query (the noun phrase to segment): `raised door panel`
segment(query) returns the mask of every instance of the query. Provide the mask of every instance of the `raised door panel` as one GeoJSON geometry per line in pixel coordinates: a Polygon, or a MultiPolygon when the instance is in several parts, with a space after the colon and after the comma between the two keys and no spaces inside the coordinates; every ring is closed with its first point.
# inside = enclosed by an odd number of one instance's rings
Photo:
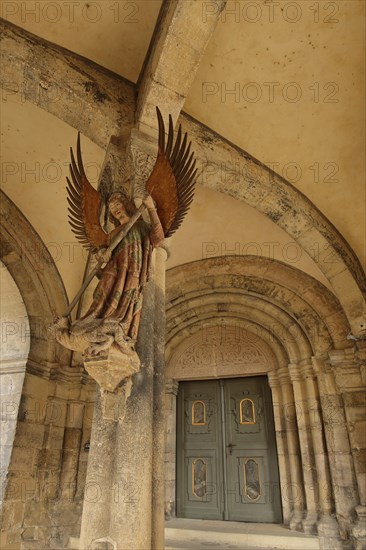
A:
{"type": "Polygon", "coordinates": [[[218,381],[200,381],[198,382],[186,382],[180,383],[178,397],[178,424],[177,477],[178,493],[177,512],[179,517],[210,519],[222,519],[223,515],[222,490],[222,442],[221,429],[220,396],[218,381]]]}
{"type": "Polygon", "coordinates": [[[227,475],[227,493],[228,519],[235,521],[264,522],[280,522],[282,518],[279,492],[277,460],[274,433],[272,407],[270,393],[266,377],[252,377],[225,381],[225,404],[227,475]]]}

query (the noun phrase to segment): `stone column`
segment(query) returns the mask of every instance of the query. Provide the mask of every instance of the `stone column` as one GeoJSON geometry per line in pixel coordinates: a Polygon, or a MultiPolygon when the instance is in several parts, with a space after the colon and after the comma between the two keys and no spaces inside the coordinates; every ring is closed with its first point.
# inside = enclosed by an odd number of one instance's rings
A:
{"type": "Polygon", "coordinates": [[[332,368],[325,357],[312,357],[314,368],[317,375],[322,411],[328,456],[332,481],[332,486],[341,538],[348,539],[350,534],[351,522],[355,507],[358,503],[355,475],[342,398],[337,389],[332,368]]]}
{"type": "Polygon", "coordinates": [[[302,378],[301,368],[296,362],[289,365],[289,371],[293,386],[295,401],[295,408],[300,446],[303,477],[306,506],[305,515],[302,522],[302,528],[305,533],[313,534],[317,534],[317,510],[315,490],[316,484],[316,478],[313,446],[310,431],[308,404],[306,398],[305,382],[302,378]]]}
{"type": "MultiPolygon", "coordinates": [[[[149,281],[144,290],[142,311],[137,346],[137,350],[141,363],[141,370],[133,376],[131,385],[124,385],[115,393],[99,392],[93,425],[86,488],[89,483],[98,483],[102,491],[96,502],[89,502],[85,491],[80,547],[84,550],[93,550],[103,543],[107,548],[123,547],[139,550],[143,548],[163,549],[164,543],[164,497],[163,464],[164,442],[164,410],[163,403],[164,379],[165,314],[165,250],[155,250],[152,257],[149,281]]],[[[145,184],[154,164],[156,153],[156,141],[133,128],[127,135],[114,140],[109,149],[110,161],[106,162],[100,186],[104,193],[110,192],[112,188],[106,189],[111,178],[107,170],[115,169],[113,188],[120,187],[132,191],[135,198],[145,195],[145,184]]]]}
{"type": "Polygon", "coordinates": [[[310,357],[308,362],[301,366],[301,370],[302,376],[305,380],[308,416],[314,453],[314,458],[316,470],[316,478],[317,500],[319,515],[317,527],[321,548],[327,550],[331,541],[332,548],[341,550],[343,547],[339,537],[339,529],[338,524],[334,516],[335,511],[335,507],[332,490],[329,462],[327,452],[325,445],[325,436],[320,404],[319,393],[316,377],[312,365],[310,357]]]}
{"type": "Polygon", "coordinates": [[[356,343],[356,349],[334,350],[329,353],[330,361],[334,371],[336,384],[343,400],[349,439],[353,460],[357,483],[359,503],[355,510],[357,519],[352,529],[352,533],[355,540],[356,548],[366,548],[366,525],[364,521],[366,512],[366,408],[365,385],[362,376],[366,363],[366,343],[363,339],[356,343]]]}
{"type": "Polygon", "coordinates": [[[80,451],[82,432],[81,426],[85,399],[81,389],[86,381],[79,370],[56,364],[38,364],[29,360],[25,376],[9,470],[9,481],[5,496],[2,526],[4,532],[0,547],[21,548],[25,550],[34,550],[40,548],[63,548],[67,546],[69,536],[78,531],[80,503],[75,497],[76,476],[80,451]]]}
{"type": "Polygon", "coordinates": [[[298,434],[298,428],[296,419],[294,398],[292,386],[287,368],[284,367],[278,370],[278,375],[281,387],[283,407],[282,413],[284,417],[284,422],[287,439],[287,445],[289,464],[290,469],[291,487],[288,487],[288,494],[291,494],[293,509],[292,515],[290,521],[290,528],[301,530],[302,526],[302,521],[304,517],[304,493],[298,434]]]}
{"type": "Polygon", "coordinates": [[[165,390],[166,429],[165,469],[165,515],[167,519],[175,518],[176,513],[176,429],[177,399],[179,383],[174,380],[167,380],[165,390]]]}
{"type": "Polygon", "coordinates": [[[282,394],[277,374],[277,373],[273,371],[268,373],[268,380],[272,393],[272,397],[277,450],[280,478],[281,496],[282,500],[283,520],[284,524],[289,525],[293,509],[292,502],[287,495],[287,488],[291,486],[290,470],[287,446],[287,436],[285,426],[285,421],[283,413],[283,409],[282,394]]]}
{"type": "Polygon", "coordinates": [[[167,252],[163,247],[156,249],[155,268],[155,287],[154,356],[153,397],[153,434],[152,467],[152,550],[164,550],[164,513],[165,491],[164,459],[165,449],[165,279],[167,252]]]}
{"type": "Polygon", "coordinates": [[[137,349],[141,362],[141,370],[133,376],[132,382],[126,383],[115,394],[98,389],[92,432],[81,529],[80,548],[84,550],[96,550],[102,546],[109,550],[124,547],[134,550],[151,547],[152,513],[151,509],[152,497],[153,372],[154,358],[155,274],[155,253],[151,263],[150,279],[144,290],[143,306],[137,345],[137,349]]]}

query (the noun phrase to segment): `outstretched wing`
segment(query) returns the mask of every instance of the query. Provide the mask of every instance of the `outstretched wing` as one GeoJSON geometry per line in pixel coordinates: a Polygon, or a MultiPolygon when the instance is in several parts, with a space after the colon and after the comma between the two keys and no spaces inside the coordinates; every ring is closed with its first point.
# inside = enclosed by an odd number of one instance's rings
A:
{"type": "Polygon", "coordinates": [[[73,232],[81,243],[90,250],[94,250],[102,246],[108,246],[106,233],[102,229],[99,218],[101,205],[101,196],[99,192],[95,190],[88,180],[83,166],[80,143],[80,132],[78,132],[77,145],[77,164],[71,147],[70,150],[71,157],[70,172],[72,181],[67,177],[67,184],[69,220],[70,225],[73,232]]]}
{"type": "Polygon", "coordinates": [[[182,140],[182,130],[180,124],[175,142],[173,124],[171,115],[169,115],[169,129],[167,142],[165,146],[165,126],[160,110],[156,106],[159,127],[158,154],[154,168],[147,182],[146,187],[156,203],[157,211],[166,237],[170,237],[180,226],[186,214],[193,199],[196,173],[195,166],[194,153],[190,153],[191,142],[187,143],[187,134],[185,133],[182,140]]]}

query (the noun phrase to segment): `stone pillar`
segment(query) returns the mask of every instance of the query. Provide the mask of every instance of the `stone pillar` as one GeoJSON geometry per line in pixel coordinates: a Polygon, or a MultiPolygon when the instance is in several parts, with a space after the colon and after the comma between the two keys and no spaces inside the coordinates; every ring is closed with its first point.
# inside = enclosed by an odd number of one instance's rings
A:
{"type": "Polygon", "coordinates": [[[287,491],[291,484],[289,457],[287,447],[287,437],[285,423],[285,418],[283,412],[283,407],[282,394],[277,374],[277,373],[273,371],[268,373],[268,379],[272,394],[272,398],[274,414],[274,419],[276,439],[278,459],[282,503],[283,519],[284,524],[289,525],[293,510],[292,501],[288,498],[287,491]]]}
{"type": "Polygon", "coordinates": [[[364,521],[366,512],[366,400],[365,387],[362,375],[366,362],[366,356],[365,341],[359,340],[356,349],[334,350],[329,353],[330,361],[334,370],[336,385],[342,397],[347,424],[348,434],[353,460],[357,483],[359,503],[355,510],[357,517],[352,533],[356,541],[356,548],[366,548],[366,525],[364,521]]]}
{"type": "Polygon", "coordinates": [[[86,386],[80,382],[84,377],[80,370],[61,366],[55,363],[37,364],[32,361],[28,361],[22,393],[9,469],[9,482],[6,489],[3,512],[1,548],[20,548],[27,550],[42,548],[65,548],[70,534],[75,534],[78,530],[80,503],[75,496],[75,487],[83,476],[76,477],[82,438],[82,419],[84,412],[85,395],[82,393],[86,386]]]}
{"type": "Polygon", "coordinates": [[[165,397],[166,423],[166,438],[165,461],[165,513],[166,519],[174,518],[176,514],[176,436],[177,438],[176,429],[177,398],[179,383],[174,380],[166,380],[165,397]]]}
{"type": "Polygon", "coordinates": [[[317,510],[315,490],[316,486],[316,477],[313,446],[311,437],[310,428],[308,405],[306,398],[305,382],[302,378],[302,367],[295,363],[289,364],[289,371],[293,386],[295,402],[295,411],[297,423],[300,447],[305,497],[306,501],[306,509],[302,524],[303,532],[311,534],[316,534],[317,530],[316,526],[318,517],[317,510]]]}
{"type": "Polygon", "coordinates": [[[152,488],[153,382],[154,348],[155,284],[155,254],[153,254],[149,281],[144,290],[143,305],[137,345],[137,349],[141,362],[141,370],[133,376],[132,383],[126,383],[115,393],[105,392],[99,389],[94,415],[81,529],[80,548],[84,550],[95,550],[104,547],[110,549],[124,547],[134,550],[151,547],[152,517],[152,488]]]}
{"type": "Polygon", "coordinates": [[[319,516],[317,527],[321,548],[327,550],[331,541],[332,548],[341,550],[343,547],[339,537],[339,529],[338,524],[334,516],[335,512],[335,508],[332,490],[329,462],[327,452],[325,445],[325,436],[320,404],[319,393],[317,382],[310,358],[307,362],[302,365],[301,370],[301,374],[305,381],[308,415],[310,429],[313,446],[316,475],[317,500],[319,516]]]}
{"type": "Polygon", "coordinates": [[[336,514],[342,539],[348,539],[351,527],[351,520],[354,515],[354,508],[358,503],[355,474],[342,398],[336,386],[333,370],[325,357],[313,357],[314,369],[317,375],[328,455],[336,510],[336,514]]]}
{"type": "MultiPolygon", "coordinates": [[[[109,548],[122,547],[139,550],[145,548],[163,549],[164,543],[164,477],[163,473],[164,435],[164,363],[165,329],[165,250],[155,250],[152,257],[149,281],[144,290],[142,311],[137,346],[137,352],[141,361],[141,370],[132,377],[132,383],[125,384],[114,393],[99,390],[93,424],[82,520],[80,547],[84,550],[92,550],[102,545],[109,548]],[[101,492],[93,498],[86,492],[93,486],[101,492]]],[[[155,163],[156,151],[156,140],[134,129],[111,139],[99,183],[99,191],[106,197],[113,191],[120,189],[136,199],[143,197],[146,192],[145,185],[155,163]]]]}
{"type": "Polygon", "coordinates": [[[155,268],[155,308],[154,331],[154,365],[153,388],[153,438],[152,461],[152,541],[151,550],[164,550],[164,513],[165,491],[164,459],[165,449],[165,279],[167,252],[163,247],[156,249],[155,268]]]}
{"type": "Polygon", "coordinates": [[[298,434],[298,428],[296,419],[295,406],[292,384],[286,366],[278,370],[278,375],[281,387],[282,396],[284,421],[287,439],[287,446],[290,470],[291,486],[287,488],[291,499],[292,499],[293,510],[290,522],[290,528],[293,529],[301,530],[302,526],[302,521],[304,517],[304,495],[302,471],[298,434]]]}
{"type": "MultiPolygon", "coordinates": [[[[352,535],[355,541],[355,546],[356,550],[366,550],[366,508],[365,495],[363,490],[360,490],[360,500],[361,504],[355,508],[357,519],[352,530],[352,535]]],[[[356,362],[359,367],[362,382],[364,389],[366,386],[366,338],[357,340],[356,345],[356,362]]],[[[365,424],[362,420],[358,426],[359,434],[365,438],[366,429],[365,424]]],[[[364,457],[364,465],[365,463],[365,450],[366,444],[364,438],[361,446],[360,444],[360,450],[364,457]]],[[[358,480],[360,480],[362,485],[362,477],[366,476],[366,472],[358,471],[358,480]]],[[[362,414],[365,415],[365,391],[364,393],[363,410],[362,414]]],[[[363,483],[363,489],[365,489],[366,479],[363,483]]]]}

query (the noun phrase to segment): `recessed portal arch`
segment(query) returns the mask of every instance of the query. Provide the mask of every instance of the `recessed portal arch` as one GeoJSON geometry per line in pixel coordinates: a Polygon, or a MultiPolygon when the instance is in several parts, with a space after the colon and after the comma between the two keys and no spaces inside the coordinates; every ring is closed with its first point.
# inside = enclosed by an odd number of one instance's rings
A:
{"type": "MultiPolygon", "coordinates": [[[[167,462],[170,474],[167,478],[167,514],[173,514],[175,508],[174,453],[175,400],[180,380],[207,379],[266,374],[272,391],[281,487],[293,488],[293,499],[282,493],[283,521],[292,528],[320,534],[325,517],[331,524],[334,512],[338,515],[341,529],[351,529],[343,522],[344,497],[332,483],[332,476],[335,472],[332,436],[321,419],[328,399],[329,388],[324,384],[328,357],[335,350],[339,353],[350,353],[353,348],[347,337],[350,327],[339,300],[319,282],[302,272],[280,262],[251,256],[214,258],[177,267],[167,272],[167,334],[166,338],[168,427],[167,462]],[[223,327],[231,330],[242,327],[242,347],[252,349],[254,341],[259,342],[263,353],[259,360],[253,360],[255,353],[245,363],[244,356],[236,355],[237,363],[225,353],[222,337],[217,337],[223,327]],[[203,346],[202,334],[207,338],[203,346]],[[209,333],[213,337],[207,341],[209,333]]],[[[348,508],[356,506],[358,501],[355,471],[350,446],[346,450],[353,486],[348,496],[348,508]]],[[[338,525],[333,525],[337,537],[338,525]]]]}

